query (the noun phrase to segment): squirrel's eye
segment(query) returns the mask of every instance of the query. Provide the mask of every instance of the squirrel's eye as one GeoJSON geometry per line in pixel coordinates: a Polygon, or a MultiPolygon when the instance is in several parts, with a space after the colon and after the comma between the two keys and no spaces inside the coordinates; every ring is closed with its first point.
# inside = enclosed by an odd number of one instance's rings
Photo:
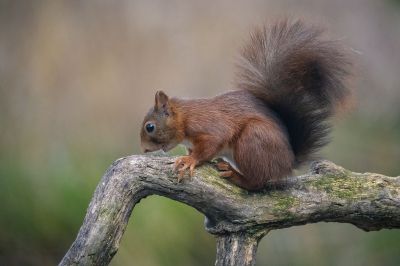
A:
{"type": "Polygon", "coordinates": [[[149,123],[146,123],[145,128],[148,133],[153,133],[155,129],[155,124],[151,122],[147,122],[149,123]]]}

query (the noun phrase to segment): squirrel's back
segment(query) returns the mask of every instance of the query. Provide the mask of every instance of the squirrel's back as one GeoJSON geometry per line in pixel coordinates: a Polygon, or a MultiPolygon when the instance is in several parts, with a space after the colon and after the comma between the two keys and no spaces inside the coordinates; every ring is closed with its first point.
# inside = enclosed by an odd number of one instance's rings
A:
{"type": "Polygon", "coordinates": [[[336,107],[345,101],[349,92],[344,83],[350,64],[346,57],[344,50],[337,42],[325,39],[320,28],[307,26],[300,21],[282,21],[270,27],[260,28],[253,32],[250,42],[243,48],[238,68],[238,79],[237,86],[241,89],[248,91],[260,99],[273,110],[286,128],[289,136],[289,140],[296,159],[296,163],[304,162],[317,150],[327,142],[327,136],[330,130],[328,119],[334,114],[336,107]]]}

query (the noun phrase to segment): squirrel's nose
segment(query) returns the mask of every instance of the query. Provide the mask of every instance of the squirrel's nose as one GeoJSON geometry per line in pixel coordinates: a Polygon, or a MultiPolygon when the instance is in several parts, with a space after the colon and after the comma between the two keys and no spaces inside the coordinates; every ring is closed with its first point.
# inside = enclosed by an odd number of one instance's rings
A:
{"type": "Polygon", "coordinates": [[[143,143],[141,143],[141,151],[145,153],[149,152],[149,150],[148,149],[144,147],[143,143]]]}
{"type": "Polygon", "coordinates": [[[141,149],[143,153],[147,153],[152,151],[151,147],[147,147],[149,146],[145,144],[147,143],[141,143],[141,149]]]}

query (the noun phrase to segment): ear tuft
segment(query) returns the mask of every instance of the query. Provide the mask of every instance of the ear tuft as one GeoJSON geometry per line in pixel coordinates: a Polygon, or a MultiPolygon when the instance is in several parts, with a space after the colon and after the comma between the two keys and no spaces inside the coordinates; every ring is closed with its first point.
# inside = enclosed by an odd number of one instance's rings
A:
{"type": "Polygon", "coordinates": [[[155,95],[155,109],[158,110],[163,108],[163,109],[167,108],[168,103],[169,99],[167,95],[161,90],[159,91],[157,91],[155,95]]]}

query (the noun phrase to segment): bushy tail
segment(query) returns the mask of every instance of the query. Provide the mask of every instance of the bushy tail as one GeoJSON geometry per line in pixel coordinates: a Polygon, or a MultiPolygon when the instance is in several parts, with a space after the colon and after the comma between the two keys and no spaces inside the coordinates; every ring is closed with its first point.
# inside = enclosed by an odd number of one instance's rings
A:
{"type": "Polygon", "coordinates": [[[344,79],[348,75],[349,63],[341,47],[337,42],[324,39],[321,30],[315,27],[309,27],[298,21],[293,22],[283,21],[268,28],[257,29],[251,36],[251,40],[242,51],[237,84],[240,89],[249,91],[264,101],[273,110],[286,126],[292,148],[296,157],[296,163],[307,161],[314,152],[327,143],[327,136],[330,130],[328,119],[332,116],[337,106],[345,101],[350,91],[344,86],[344,79]]]}

